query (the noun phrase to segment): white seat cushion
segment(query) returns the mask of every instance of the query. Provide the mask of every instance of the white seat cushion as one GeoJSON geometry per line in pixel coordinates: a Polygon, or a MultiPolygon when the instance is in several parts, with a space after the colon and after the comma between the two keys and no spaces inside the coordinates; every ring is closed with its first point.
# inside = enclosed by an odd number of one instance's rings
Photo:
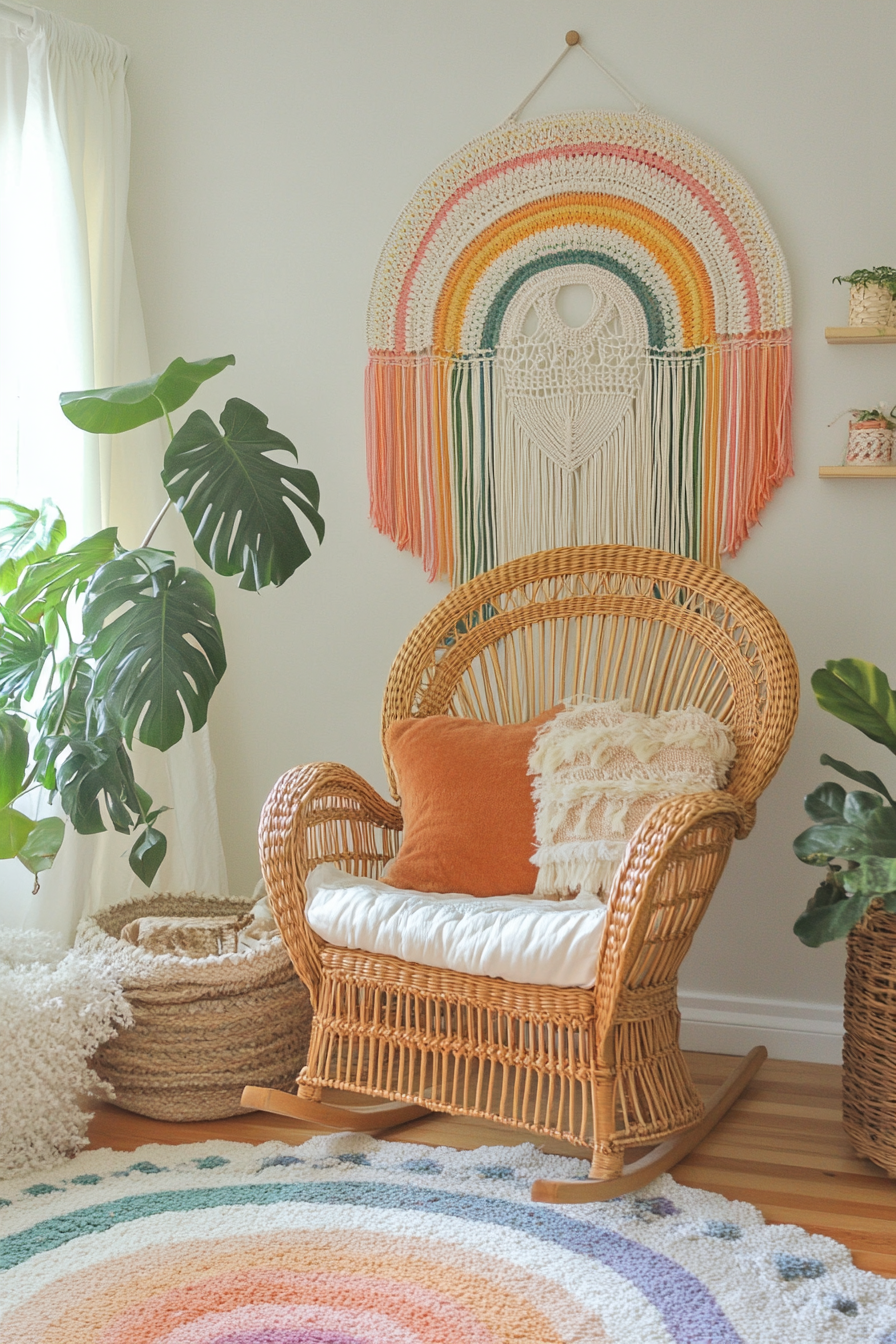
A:
{"type": "Polygon", "coordinates": [[[596,896],[584,892],[573,900],[558,902],[529,896],[473,897],[460,894],[431,894],[399,889],[372,879],[353,877],[329,863],[317,867],[307,878],[306,916],[312,929],[331,945],[386,955],[437,968],[531,984],[587,988],[593,985],[606,908],[596,896]]]}

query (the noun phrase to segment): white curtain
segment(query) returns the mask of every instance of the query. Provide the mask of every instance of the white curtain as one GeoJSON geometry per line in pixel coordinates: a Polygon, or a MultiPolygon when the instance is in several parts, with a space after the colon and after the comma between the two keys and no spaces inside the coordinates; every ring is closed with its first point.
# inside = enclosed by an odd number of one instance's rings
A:
{"type": "MultiPolygon", "coordinates": [[[[33,506],[50,495],[67,516],[69,543],[107,523],[119,523],[125,544],[137,544],[155,509],[145,490],[149,465],[161,462],[161,439],[156,424],[112,442],[79,433],[63,416],[58,405],[58,392],[136,380],[150,373],[141,308],[127,226],[130,118],[125,82],[127,49],[90,29],[39,9],[0,2],[0,494],[33,506]]],[[[157,890],[227,892],[227,878],[217,819],[214,770],[205,730],[187,737],[166,755],[139,746],[134,753],[137,777],[157,802],[174,808],[159,820],[169,839],[168,855],[155,881],[157,890]]],[[[16,860],[0,862],[0,923],[21,927],[36,926],[71,934],[81,915],[145,889],[126,864],[131,840],[112,831],[93,837],[76,836],[70,827],[55,867],[42,877],[40,895],[31,896],[31,877],[16,860]]]]}

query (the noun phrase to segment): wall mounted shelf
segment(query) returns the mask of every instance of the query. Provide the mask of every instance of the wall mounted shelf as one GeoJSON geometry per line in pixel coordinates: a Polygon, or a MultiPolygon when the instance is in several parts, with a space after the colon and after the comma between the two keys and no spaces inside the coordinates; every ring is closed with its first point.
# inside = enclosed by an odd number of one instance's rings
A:
{"type": "MultiPolygon", "coordinates": [[[[870,327],[848,326],[846,327],[825,327],[825,338],[829,344],[896,344],[896,327],[870,327]]],[[[819,477],[826,479],[855,478],[896,478],[896,462],[886,464],[850,464],[823,466],[819,467],[819,477]]]]}
{"type": "Polygon", "coordinates": [[[896,327],[825,327],[825,338],[829,344],[877,344],[896,343],[896,327]]]}
{"type": "Polygon", "coordinates": [[[866,465],[854,464],[822,466],[818,469],[820,478],[836,479],[849,477],[854,478],[896,478],[896,462],[887,464],[870,464],[866,465]]]}

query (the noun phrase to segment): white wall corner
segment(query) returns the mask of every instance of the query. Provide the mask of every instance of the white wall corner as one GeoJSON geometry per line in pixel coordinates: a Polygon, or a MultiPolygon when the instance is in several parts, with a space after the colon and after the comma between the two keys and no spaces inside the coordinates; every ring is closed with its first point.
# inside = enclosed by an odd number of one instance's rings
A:
{"type": "Polygon", "coordinates": [[[684,1049],[717,1053],[744,1054],[755,1045],[765,1045],[771,1058],[834,1064],[841,1063],[843,1031],[843,1014],[841,1005],[711,994],[679,990],[679,1005],[682,1017],[681,1044],[684,1049]]]}

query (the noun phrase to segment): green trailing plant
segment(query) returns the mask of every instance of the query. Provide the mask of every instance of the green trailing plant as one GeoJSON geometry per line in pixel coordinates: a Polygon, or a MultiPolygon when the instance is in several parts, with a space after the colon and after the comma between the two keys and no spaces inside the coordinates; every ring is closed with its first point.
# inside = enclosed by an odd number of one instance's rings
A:
{"type": "MultiPolygon", "coordinates": [[[[822,783],[804,799],[805,810],[814,823],[794,840],[795,854],[805,863],[826,869],[826,874],[793,929],[805,944],[812,947],[846,936],[876,900],[889,912],[896,913],[896,802],[881,779],[871,771],[862,770],[823,754],[819,762],[864,787],[861,791],[847,792],[838,782],[822,783]]],[[[812,686],[819,706],[896,754],[896,694],[883,671],[874,665],[857,659],[832,660],[812,675],[812,686]]]]}
{"type": "Polygon", "coordinates": [[[896,299],[896,268],[884,266],[879,266],[874,268],[857,269],[848,275],[834,277],[832,283],[844,283],[860,286],[879,286],[886,289],[896,299]]]}
{"type": "Polygon", "coordinates": [[[891,407],[889,411],[884,409],[884,404],[882,403],[876,408],[851,408],[850,413],[853,422],[859,423],[883,421],[888,429],[896,429],[896,419],[893,414],[896,410],[896,406],[891,407]]]}
{"type": "Polygon", "coordinates": [[[161,476],[168,499],[138,548],[121,547],[115,528],[106,528],[65,549],[66,527],[59,509],[48,499],[36,510],[7,499],[0,502],[0,859],[17,859],[36,877],[52,865],[64,838],[65,822],[55,814],[35,821],[14,804],[35,790],[59,799],[62,812],[77,832],[90,835],[111,827],[124,834],[137,834],[130,851],[130,867],[149,886],[165,855],[168,841],[156,822],[164,811],[136,781],[130,753],[135,738],[164,752],[182,738],[188,717],[193,732],[205,725],[209,701],[227,668],[212,584],[195,569],[179,566],[173,553],[151,546],[156,529],[172,504],[181,513],[200,556],[218,575],[239,576],[239,587],[254,591],[284,582],[311,556],[303,522],[323,541],[318,484],[312,472],[297,467],[296,447],[256,407],[235,397],[227,401],[218,426],[205,411],[194,410],[175,433],[170,417],[205,382],[236,361],[231,355],[191,362],[177,359],[161,374],[126,386],[62,394],[59,401],[68,420],[89,433],[118,434],[164,417],[170,436],[161,476]]]}

